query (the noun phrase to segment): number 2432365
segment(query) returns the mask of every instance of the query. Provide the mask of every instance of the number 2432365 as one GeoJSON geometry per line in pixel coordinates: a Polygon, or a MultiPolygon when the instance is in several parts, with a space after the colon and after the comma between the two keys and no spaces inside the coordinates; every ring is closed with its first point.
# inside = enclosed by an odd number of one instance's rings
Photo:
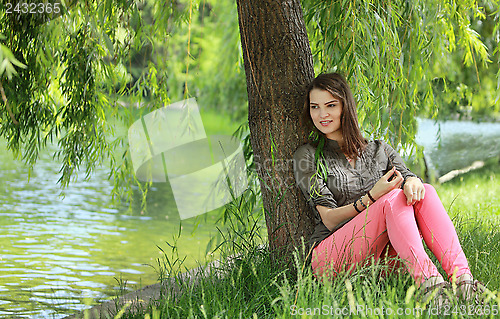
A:
{"type": "Polygon", "coordinates": [[[9,3],[9,2],[5,4],[6,10],[6,14],[37,14],[35,13],[43,14],[47,13],[48,14],[54,13],[56,14],[60,13],[61,9],[60,7],[60,3],[20,3],[22,2],[16,3],[9,3]]]}

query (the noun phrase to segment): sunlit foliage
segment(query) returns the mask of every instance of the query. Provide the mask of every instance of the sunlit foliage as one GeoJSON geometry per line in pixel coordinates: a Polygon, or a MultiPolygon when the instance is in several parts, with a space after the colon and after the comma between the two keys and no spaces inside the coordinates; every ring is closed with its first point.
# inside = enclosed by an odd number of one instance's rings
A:
{"type": "MultiPolygon", "coordinates": [[[[76,172],[83,168],[88,176],[95,166],[106,163],[110,166],[110,176],[115,182],[116,195],[125,189],[130,199],[131,189],[122,186],[134,184],[146,190],[144,185],[134,180],[127,148],[126,132],[117,131],[117,127],[127,127],[142,114],[187,97],[197,97],[200,107],[220,110],[236,121],[245,121],[247,106],[245,79],[242,63],[236,4],[229,0],[171,0],[165,1],[141,0],[71,1],[61,1],[61,12],[57,14],[25,14],[15,11],[7,14],[5,3],[0,4],[0,94],[0,135],[8,140],[8,149],[32,166],[47,143],[56,142],[59,150],[53,155],[61,164],[60,185],[67,185],[76,172]]],[[[434,116],[439,113],[448,116],[460,114],[466,117],[497,116],[499,109],[499,77],[493,77],[498,72],[499,50],[499,5],[497,0],[489,0],[479,4],[474,1],[339,1],[303,0],[302,4],[317,72],[337,70],[347,75],[359,100],[360,120],[367,136],[382,136],[404,147],[414,145],[417,115],[434,116]]]]}
{"type": "MultiPolygon", "coordinates": [[[[360,120],[366,135],[389,138],[395,145],[413,145],[416,132],[416,115],[435,117],[440,109],[448,109],[447,104],[462,94],[469,94],[461,91],[461,87],[448,87],[445,93],[442,84],[464,85],[462,81],[473,87],[478,82],[475,72],[471,75],[471,70],[485,69],[494,54],[498,62],[498,50],[491,42],[489,48],[482,42],[478,33],[472,29],[471,20],[494,22],[498,24],[498,11],[492,12],[491,7],[499,8],[497,1],[488,1],[486,10],[474,1],[353,1],[347,0],[339,1],[302,0],[317,71],[337,70],[345,73],[352,84],[359,104],[360,120]],[[474,77],[465,80],[461,73],[474,77]]],[[[489,85],[485,93],[491,97],[488,101],[492,105],[480,105],[484,110],[499,109],[498,95],[491,83],[495,73],[491,71],[489,77],[482,82],[489,85]]],[[[498,28],[490,36],[498,39],[498,28]]],[[[498,65],[494,65],[493,69],[498,72],[498,65]]],[[[474,103],[471,99],[462,103],[474,103]]]]}

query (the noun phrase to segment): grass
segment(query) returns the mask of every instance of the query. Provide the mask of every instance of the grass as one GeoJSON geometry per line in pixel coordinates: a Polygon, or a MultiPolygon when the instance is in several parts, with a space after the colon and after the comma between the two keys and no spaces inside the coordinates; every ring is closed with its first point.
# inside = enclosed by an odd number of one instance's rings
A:
{"type": "Polygon", "coordinates": [[[235,121],[231,120],[228,116],[221,115],[219,111],[214,110],[210,109],[201,109],[200,113],[205,130],[207,135],[216,135],[220,134],[231,135],[237,130],[241,123],[241,121],[235,121]]]}
{"type": "Polygon", "coordinates": [[[466,216],[470,218],[488,220],[499,224],[500,208],[498,204],[500,200],[499,186],[500,182],[499,169],[500,165],[498,157],[489,160],[485,162],[485,166],[471,173],[458,176],[448,182],[441,185],[437,188],[444,206],[447,208],[451,216],[466,216]]]}
{"type": "Polygon", "coordinates": [[[437,190],[443,203],[455,225],[465,253],[468,258],[472,272],[481,281],[496,289],[500,288],[500,279],[496,269],[500,263],[500,233],[497,229],[500,222],[499,190],[500,180],[500,166],[497,157],[486,161],[485,166],[470,173],[456,177],[450,181],[439,186],[437,190]]]}
{"type": "MultiPolygon", "coordinates": [[[[240,229],[221,246],[221,256],[229,256],[236,251],[240,253],[231,266],[226,263],[221,266],[227,275],[220,277],[212,274],[201,278],[195,287],[183,283],[185,292],[176,298],[167,296],[135,313],[126,312],[121,318],[263,318],[358,317],[376,318],[385,317],[422,318],[439,317],[436,308],[421,309],[424,305],[416,304],[414,280],[406,273],[392,273],[387,276],[381,276],[387,267],[376,263],[353,272],[340,274],[333,282],[322,282],[313,276],[309,267],[295,254],[295,266],[284,269],[276,268],[271,261],[271,255],[265,247],[261,247],[255,239],[249,240],[250,232],[243,236],[240,229]]],[[[500,310],[499,280],[497,270],[500,263],[500,233],[498,229],[498,195],[500,172],[497,158],[488,162],[485,167],[457,178],[436,188],[454,223],[474,276],[486,284],[492,292],[483,306],[455,304],[449,309],[444,309],[452,318],[487,317],[496,317],[500,310]]],[[[252,226],[253,215],[247,214],[247,224],[252,226]]]]}

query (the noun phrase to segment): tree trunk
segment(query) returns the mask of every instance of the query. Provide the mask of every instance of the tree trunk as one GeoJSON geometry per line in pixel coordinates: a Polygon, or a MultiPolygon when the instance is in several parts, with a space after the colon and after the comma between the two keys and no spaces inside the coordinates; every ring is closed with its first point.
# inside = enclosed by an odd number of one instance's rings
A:
{"type": "Polygon", "coordinates": [[[249,123],[251,143],[254,154],[254,161],[260,181],[270,247],[276,260],[286,260],[292,246],[299,246],[301,236],[307,241],[313,229],[311,212],[294,180],[292,157],[295,150],[305,142],[308,134],[299,120],[303,104],[305,85],[311,81],[314,76],[313,61],[302,13],[302,9],[298,0],[237,0],[240,31],[246,77],[249,106],[249,123]]]}

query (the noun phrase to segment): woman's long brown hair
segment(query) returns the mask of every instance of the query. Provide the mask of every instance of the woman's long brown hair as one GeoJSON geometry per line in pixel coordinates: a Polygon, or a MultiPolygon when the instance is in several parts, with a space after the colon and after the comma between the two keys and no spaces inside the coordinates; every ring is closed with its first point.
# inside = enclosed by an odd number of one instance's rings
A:
{"type": "Polygon", "coordinates": [[[315,126],[310,115],[310,100],[309,93],[315,88],[328,91],[335,97],[340,98],[343,103],[341,118],[341,127],[344,143],[341,150],[350,158],[358,158],[362,150],[367,146],[367,140],[363,137],[359,128],[356,104],[353,95],[347,82],[343,76],[337,73],[325,73],[317,76],[307,87],[304,106],[302,114],[302,122],[311,129],[310,143],[317,147],[320,142],[321,138],[327,139],[315,126]]]}

